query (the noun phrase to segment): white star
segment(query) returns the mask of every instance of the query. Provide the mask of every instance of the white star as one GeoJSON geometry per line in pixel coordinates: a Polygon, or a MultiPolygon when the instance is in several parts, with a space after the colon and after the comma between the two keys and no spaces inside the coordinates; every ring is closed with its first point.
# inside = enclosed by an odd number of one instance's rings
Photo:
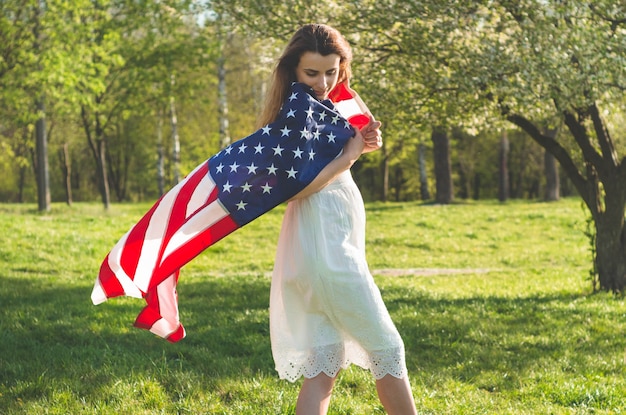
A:
{"type": "Polygon", "coordinates": [[[313,118],[314,111],[313,110],[310,106],[309,109],[306,111],[305,111],[307,114],[307,118],[313,118]]]}
{"type": "Polygon", "coordinates": [[[247,166],[248,170],[248,174],[256,174],[256,171],[258,167],[253,164],[255,163],[251,163],[251,165],[247,166]]]}
{"type": "Polygon", "coordinates": [[[292,117],[296,118],[295,117],[296,110],[292,109],[291,108],[287,114],[287,118],[292,117]]]}
{"type": "Polygon", "coordinates": [[[288,173],[288,178],[290,177],[294,178],[297,176],[295,176],[297,172],[297,171],[293,169],[293,166],[291,169],[286,171],[287,175],[288,173]]]}
{"type": "Polygon", "coordinates": [[[303,151],[299,149],[299,146],[296,150],[292,150],[294,153],[294,158],[302,158],[302,155],[303,151]]]}
{"type": "Polygon", "coordinates": [[[244,200],[241,201],[237,204],[236,205],[238,208],[238,210],[245,210],[245,206],[248,204],[242,201],[244,200]]]}
{"type": "Polygon", "coordinates": [[[229,166],[231,170],[229,171],[232,172],[236,172],[238,167],[240,166],[235,162],[232,162],[234,163],[229,166]]]}
{"type": "Polygon", "coordinates": [[[336,136],[332,133],[332,131],[327,135],[328,139],[328,142],[333,142],[334,144],[336,136]]]}
{"type": "Polygon", "coordinates": [[[268,175],[271,174],[276,175],[277,168],[275,167],[273,163],[272,164],[272,165],[268,167],[268,175]]]}
{"type": "Polygon", "coordinates": [[[320,121],[324,121],[327,115],[325,111],[322,111],[319,115],[319,117],[320,121]]]}
{"type": "Polygon", "coordinates": [[[232,188],[232,184],[231,186],[228,181],[224,184],[223,188],[223,192],[229,192],[230,194],[230,189],[232,188]]]}
{"type": "Polygon", "coordinates": [[[246,148],[248,147],[244,144],[246,143],[242,143],[242,144],[239,148],[239,153],[244,153],[246,148]]]}
{"type": "Polygon", "coordinates": [[[266,127],[262,127],[263,132],[262,135],[269,135],[269,134],[271,130],[271,127],[270,129],[269,125],[264,126],[266,127]]]}
{"type": "Polygon", "coordinates": [[[289,129],[285,126],[284,128],[280,130],[282,133],[281,137],[288,136],[291,131],[290,129],[289,129]]]}
{"type": "Polygon", "coordinates": [[[232,146],[228,146],[228,147],[224,149],[224,150],[226,154],[230,154],[232,150],[232,146]]]}
{"type": "Polygon", "coordinates": [[[333,125],[337,124],[337,123],[340,119],[340,117],[341,116],[337,115],[332,118],[331,122],[333,125]]]}
{"type": "Polygon", "coordinates": [[[348,120],[346,120],[345,123],[345,128],[347,129],[351,128],[351,126],[348,120]]]}
{"type": "Polygon", "coordinates": [[[264,145],[263,147],[261,144],[260,142],[255,148],[254,146],[255,150],[255,154],[262,154],[262,150],[264,149],[264,145]]]}
{"type": "Polygon", "coordinates": [[[266,193],[268,193],[268,195],[271,191],[272,187],[267,183],[263,186],[262,187],[264,195],[266,193]]]}
{"type": "Polygon", "coordinates": [[[314,160],[315,153],[314,153],[312,149],[311,149],[309,153],[309,160],[314,160]]]}
{"type": "Polygon", "coordinates": [[[308,131],[305,126],[300,132],[301,136],[301,138],[308,139],[309,137],[309,131],[308,131]]]}
{"type": "Polygon", "coordinates": [[[313,134],[315,140],[319,140],[321,134],[320,132],[316,130],[313,134]]]}
{"type": "Polygon", "coordinates": [[[224,167],[222,163],[220,163],[216,168],[216,172],[218,173],[222,173],[223,169],[223,167],[224,167]]]}
{"type": "Polygon", "coordinates": [[[294,94],[293,92],[289,98],[289,100],[290,102],[296,99],[297,99],[297,93],[294,92],[294,94]]]}
{"type": "Polygon", "coordinates": [[[282,156],[282,152],[284,149],[280,147],[279,143],[277,146],[273,148],[274,152],[274,155],[278,155],[282,156]]]}
{"type": "Polygon", "coordinates": [[[248,183],[246,182],[245,184],[240,187],[244,190],[241,192],[250,192],[250,188],[253,187],[248,183]]]}

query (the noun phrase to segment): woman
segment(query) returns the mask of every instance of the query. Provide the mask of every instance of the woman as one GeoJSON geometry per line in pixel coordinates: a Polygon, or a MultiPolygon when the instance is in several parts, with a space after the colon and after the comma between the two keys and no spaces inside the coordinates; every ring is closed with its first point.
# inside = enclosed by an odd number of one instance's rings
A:
{"type": "MultiPolygon", "coordinates": [[[[365,213],[362,197],[348,170],[361,154],[381,147],[380,123],[371,119],[345,146],[342,153],[321,171],[311,183],[288,203],[279,238],[271,289],[270,308],[270,328],[273,354],[279,376],[292,382],[305,376],[296,406],[296,414],[326,414],[335,380],[339,371],[352,363],[370,370],[375,377],[379,397],[387,412],[392,415],[416,414],[405,363],[403,342],[388,313],[367,266],[365,255],[365,213]]],[[[279,60],[273,75],[273,83],[260,122],[263,126],[275,120],[293,82],[300,82],[310,86],[318,100],[325,100],[338,82],[347,82],[351,76],[350,65],[352,59],[350,46],[337,30],[325,25],[304,25],[295,33],[279,60]]]]}

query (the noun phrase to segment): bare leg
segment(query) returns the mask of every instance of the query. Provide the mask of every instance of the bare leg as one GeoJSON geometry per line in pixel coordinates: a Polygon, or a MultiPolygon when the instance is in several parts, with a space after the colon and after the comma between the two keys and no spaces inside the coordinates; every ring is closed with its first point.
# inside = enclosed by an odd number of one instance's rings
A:
{"type": "Polygon", "coordinates": [[[335,380],[323,373],[322,373],[313,378],[305,378],[298,397],[296,409],[296,415],[325,415],[328,409],[335,380]]]}
{"type": "Polygon", "coordinates": [[[389,374],[376,381],[376,385],[379,398],[385,409],[389,415],[417,415],[416,409],[408,377],[397,378],[389,374]]]}

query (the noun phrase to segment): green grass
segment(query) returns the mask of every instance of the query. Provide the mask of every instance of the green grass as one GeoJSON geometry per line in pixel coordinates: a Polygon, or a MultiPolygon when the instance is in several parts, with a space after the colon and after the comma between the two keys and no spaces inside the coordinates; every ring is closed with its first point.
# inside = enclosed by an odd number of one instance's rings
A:
{"type": "MultiPolygon", "coordinates": [[[[387,305],[406,343],[408,369],[420,414],[626,414],[626,303],[610,294],[591,294],[588,242],[584,235],[586,215],[578,200],[565,200],[555,203],[509,202],[478,202],[445,206],[413,204],[368,203],[368,258],[387,305]],[[413,270],[391,275],[382,271],[389,269],[413,270]]],[[[120,298],[93,307],[89,297],[100,262],[119,237],[148,209],[148,205],[114,205],[107,214],[96,203],[71,206],[55,205],[49,214],[38,214],[34,205],[0,205],[0,414],[293,414],[299,385],[279,380],[273,369],[268,330],[269,279],[283,208],[276,209],[212,247],[183,269],[179,286],[180,312],[189,336],[175,345],[130,326],[142,305],[141,300],[120,298]]],[[[370,374],[353,367],[340,375],[329,414],[383,414],[370,374]]]]}

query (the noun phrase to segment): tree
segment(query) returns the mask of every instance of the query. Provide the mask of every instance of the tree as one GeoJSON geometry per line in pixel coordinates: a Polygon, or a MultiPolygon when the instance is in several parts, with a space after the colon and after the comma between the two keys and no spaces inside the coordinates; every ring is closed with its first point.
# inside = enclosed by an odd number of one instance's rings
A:
{"type": "MultiPolygon", "coordinates": [[[[43,84],[35,101],[35,105],[37,114],[37,120],[35,124],[36,150],[36,171],[38,195],[38,205],[39,211],[49,211],[51,202],[50,198],[49,177],[48,148],[48,138],[46,132],[46,119],[45,94],[43,84]]],[[[41,0],[35,5],[34,22],[34,50],[38,57],[38,69],[41,70],[43,66],[43,58],[45,55],[42,48],[43,38],[43,29],[42,21],[45,6],[41,0]]]]}
{"type": "MultiPolygon", "coordinates": [[[[113,182],[119,200],[125,197],[123,180],[127,178],[129,155],[123,151],[116,154],[127,159],[121,163],[112,161],[109,152],[110,141],[123,122],[132,114],[138,117],[160,112],[165,105],[172,121],[177,120],[174,105],[177,95],[192,89],[193,79],[184,75],[195,70],[206,58],[204,38],[196,23],[189,17],[188,3],[184,1],[175,4],[176,9],[156,1],[141,3],[128,0],[112,0],[108,1],[93,1],[89,9],[83,11],[85,29],[81,35],[85,50],[85,60],[90,76],[84,78],[80,86],[80,114],[86,137],[96,164],[98,181],[102,202],[106,209],[110,203],[110,186],[113,182]]],[[[173,121],[171,130],[173,135],[178,137],[178,124],[173,121]]]]}
{"type": "Polygon", "coordinates": [[[452,173],[450,155],[450,142],[449,137],[445,130],[438,128],[434,128],[431,137],[433,144],[433,149],[435,165],[436,187],[436,192],[435,199],[437,203],[444,204],[448,204],[452,202],[453,198],[453,190],[452,173]]]}
{"type": "Polygon", "coordinates": [[[508,200],[510,192],[509,191],[509,167],[508,162],[510,149],[508,136],[506,131],[501,135],[499,158],[499,184],[498,199],[502,202],[508,200]]]}
{"type": "MultiPolygon", "coordinates": [[[[434,68],[422,64],[420,78],[425,89],[434,93],[441,105],[450,105],[452,90],[457,100],[453,110],[473,108],[465,114],[487,113],[506,119],[526,132],[557,159],[590,211],[595,225],[595,265],[599,286],[603,289],[621,293],[626,287],[626,230],[624,223],[626,196],[626,160],[618,155],[618,144],[612,136],[605,114],[620,110],[626,88],[626,73],[622,71],[626,40],[626,10],[624,5],[609,1],[549,1],[528,0],[519,2],[501,1],[474,2],[470,4],[425,2],[418,6],[414,3],[403,3],[405,14],[395,12],[396,22],[392,30],[400,34],[399,38],[392,36],[393,31],[375,26],[386,33],[390,45],[401,54],[405,51],[419,52],[407,35],[416,25],[429,27],[430,51],[420,56],[438,63],[434,68]],[[575,145],[566,144],[543,132],[541,125],[549,117],[561,118],[575,145]]],[[[379,6],[378,13],[386,13],[379,6]]],[[[562,141],[569,137],[561,134],[562,141]]]]}
{"type": "Polygon", "coordinates": [[[499,16],[507,36],[501,49],[495,55],[497,70],[491,73],[486,88],[492,93],[500,111],[507,119],[521,128],[558,160],[590,211],[595,225],[595,266],[599,288],[621,293],[626,287],[626,229],[624,220],[626,201],[626,158],[620,158],[617,146],[601,108],[614,108],[614,104],[623,102],[626,85],[626,73],[614,69],[623,67],[624,48],[626,37],[626,6],[607,1],[586,2],[578,1],[531,2],[513,3],[501,2],[499,16]],[[543,132],[539,126],[537,114],[542,112],[560,115],[582,155],[582,163],[576,163],[577,155],[573,154],[551,134],[543,132]]]}
{"type": "MultiPolygon", "coordinates": [[[[546,185],[544,195],[544,201],[557,201],[560,197],[560,179],[557,161],[553,155],[549,152],[544,150],[544,168],[546,180],[546,185]]],[[[546,131],[545,134],[556,138],[556,135],[559,129],[553,128],[546,131]]]]}
{"type": "Polygon", "coordinates": [[[0,81],[2,108],[14,116],[9,128],[21,129],[34,124],[34,148],[36,155],[33,159],[33,165],[36,175],[39,210],[44,211],[49,210],[50,204],[48,157],[48,144],[51,128],[47,126],[51,113],[64,111],[60,95],[72,85],[75,64],[79,61],[73,53],[72,46],[75,42],[74,29],[76,22],[73,17],[84,4],[82,0],[70,2],[59,0],[8,0],[2,3],[2,14],[0,18],[0,81]]]}
{"type": "MultiPolygon", "coordinates": [[[[485,125],[502,129],[504,120],[512,123],[530,135],[538,144],[555,157],[590,211],[595,227],[595,268],[600,289],[621,292],[626,288],[626,230],[624,218],[626,201],[626,158],[620,155],[619,131],[612,130],[608,117],[623,113],[626,73],[623,69],[626,52],[626,5],[610,0],[585,1],[581,0],[484,0],[471,2],[427,0],[418,2],[394,0],[352,0],[343,2],[339,11],[333,1],[315,2],[320,21],[337,22],[341,29],[357,44],[366,68],[368,86],[383,92],[376,103],[377,108],[394,108],[394,116],[409,123],[448,128],[458,126],[475,129],[485,125]],[[547,119],[556,125],[563,124],[569,133],[553,137],[542,128],[547,119]],[[393,85],[402,85],[402,89],[394,89],[393,85]]],[[[252,28],[269,23],[271,33],[285,33],[287,28],[293,28],[301,16],[307,17],[307,11],[290,18],[284,9],[298,10],[298,1],[253,2],[246,0],[234,0],[230,9],[233,16],[246,16],[252,28]]]]}

